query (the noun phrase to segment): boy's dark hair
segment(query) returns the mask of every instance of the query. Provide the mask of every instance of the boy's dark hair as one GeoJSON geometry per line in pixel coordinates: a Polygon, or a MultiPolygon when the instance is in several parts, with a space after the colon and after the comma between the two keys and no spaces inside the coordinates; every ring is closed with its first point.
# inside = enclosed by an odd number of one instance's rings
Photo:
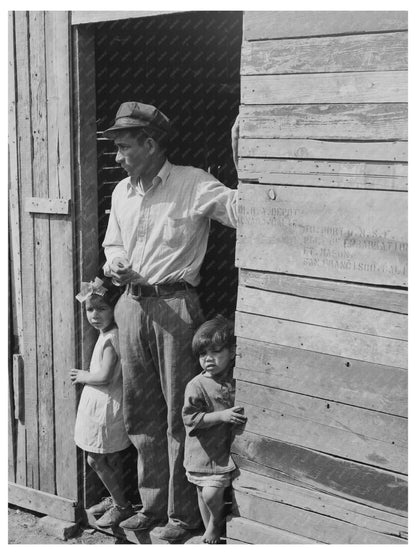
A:
{"type": "Polygon", "coordinates": [[[199,356],[201,352],[202,352],[208,348],[214,348],[221,349],[225,347],[231,348],[235,345],[234,324],[221,315],[217,315],[212,319],[207,321],[198,328],[193,338],[192,345],[192,349],[195,356],[199,356]]]}

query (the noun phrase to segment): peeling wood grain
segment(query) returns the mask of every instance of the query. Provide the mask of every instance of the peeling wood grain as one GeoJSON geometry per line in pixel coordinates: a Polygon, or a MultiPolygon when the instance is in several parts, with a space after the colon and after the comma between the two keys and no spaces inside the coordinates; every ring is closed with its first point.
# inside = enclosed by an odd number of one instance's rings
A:
{"type": "MultiPolygon", "coordinates": [[[[48,216],[42,214],[34,218],[36,308],[37,349],[38,413],[39,487],[43,492],[55,493],[55,465],[50,463],[55,459],[55,432],[52,355],[52,312],[50,275],[51,271],[50,234],[50,222],[48,216]]],[[[48,158],[46,83],[45,58],[44,12],[29,12],[29,42],[30,60],[31,110],[33,153],[33,190],[35,198],[47,198],[49,194],[49,186],[47,162],[48,158]]],[[[25,211],[27,208],[31,197],[25,197],[25,211]]]]}
{"type": "Polygon", "coordinates": [[[234,370],[234,377],[239,380],[312,396],[331,401],[336,401],[407,418],[407,406],[408,376],[406,370],[378,364],[367,363],[346,358],[312,352],[285,346],[275,345],[261,341],[239,338],[237,344],[236,368],[234,370]]]}
{"type": "MultiPolygon", "coordinates": [[[[23,353],[25,373],[25,404],[26,422],[25,429],[19,436],[19,447],[26,446],[18,454],[18,462],[21,456],[21,466],[17,470],[17,478],[21,484],[33,488],[39,488],[39,471],[37,405],[37,365],[36,336],[35,289],[34,273],[35,269],[34,246],[34,228],[32,218],[20,207],[22,266],[22,293],[24,342],[23,353]]],[[[26,12],[17,11],[15,15],[16,79],[17,101],[17,117],[20,185],[22,197],[33,195],[32,158],[33,153],[31,140],[32,130],[30,115],[31,108],[29,62],[29,37],[28,18],[26,12]]]]}
{"type": "Polygon", "coordinates": [[[241,75],[269,74],[321,73],[359,71],[388,71],[407,70],[408,65],[407,32],[396,32],[398,33],[370,34],[330,37],[312,37],[300,39],[263,40],[243,43],[242,52],[241,75]]]}
{"type": "Polygon", "coordinates": [[[373,531],[406,539],[408,534],[407,518],[394,516],[385,511],[366,507],[361,504],[332,495],[316,491],[261,475],[240,468],[239,474],[233,482],[233,486],[235,490],[285,504],[321,514],[373,531]]]}
{"type": "Polygon", "coordinates": [[[407,475],[407,419],[316,398],[244,382],[238,382],[236,394],[236,404],[243,406],[247,421],[245,428],[248,432],[259,434],[285,442],[289,442],[307,448],[407,475]]]}
{"type": "Polygon", "coordinates": [[[297,322],[293,322],[267,317],[236,312],[235,328],[236,336],[245,338],[326,354],[367,362],[400,368],[407,368],[407,342],[400,340],[380,338],[359,333],[333,329],[297,322]]]}
{"type": "Polygon", "coordinates": [[[238,292],[237,310],[245,312],[305,323],[309,323],[337,329],[357,332],[382,337],[407,340],[408,330],[406,315],[377,311],[367,308],[351,307],[313,299],[307,299],[300,297],[253,289],[240,286],[238,292]]]}
{"type": "Polygon", "coordinates": [[[240,435],[236,435],[232,447],[232,453],[239,455],[238,464],[240,468],[245,468],[249,470],[255,468],[257,473],[300,485],[358,502],[366,506],[377,508],[392,514],[388,519],[395,523],[394,515],[407,517],[407,496],[408,490],[407,477],[402,475],[369,466],[356,462],[316,451],[274,439],[264,437],[246,431],[240,435]]]}
{"type": "Polygon", "coordinates": [[[365,33],[387,31],[400,31],[408,29],[408,16],[406,11],[277,11],[247,11],[244,15],[244,40],[283,39],[291,37],[299,37],[328,35],[365,33]]]}
{"type": "Polygon", "coordinates": [[[405,540],[389,535],[375,532],[323,515],[288,505],[235,491],[234,493],[240,516],[268,525],[278,527],[289,532],[297,533],[300,528],[304,536],[315,539],[324,543],[337,544],[406,544],[405,540]]]}
{"type": "Polygon", "coordinates": [[[408,111],[406,103],[400,103],[396,102],[389,104],[374,103],[370,104],[353,104],[349,103],[329,104],[322,101],[318,104],[302,104],[263,105],[240,106],[240,137],[245,138],[295,138],[376,141],[407,140],[407,115],[408,111]]]}
{"type": "MultiPolygon", "coordinates": [[[[57,429],[62,430],[74,427],[76,412],[76,397],[75,388],[70,383],[68,369],[76,366],[75,308],[74,261],[74,217],[68,218],[53,216],[51,220],[51,269],[53,320],[53,356],[55,415],[57,429]]],[[[72,197],[72,165],[73,147],[71,133],[71,96],[70,71],[70,28],[68,11],[46,11],[45,27],[46,47],[46,72],[48,99],[48,120],[50,197],[67,199],[72,197]]],[[[77,457],[76,448],[71,434],[59,433],[55,441],[57,495],[74,500],[78,496],[77,457]]]]}
{"type": "Polygon", "coordinates": [[[329,159],[338,160],[402,162],[408,162],[408,147],[406,141],[384,142],[371,142],[323,140],[309,139],[262,139],[244,138],[239,141],[239,148],[238,152],[240,158],[286,158],[322,160],[329,159]]]}
{"type": "Polygon", "coordinates": [[[396,103],[407,102],[407,83],[408,77],[406,71],[382,71],[378,72],[322,73],[315,74],[250,76],[241,76],[241,99],[243,104],[268,104],[347,103],[396,103]]]}
{"type": "Polygon", "coordinates": [[[377,309],[389,312],[394,312],[408,314],[408,292],[405,290],[374,287],[367,285],[323,280],[307,277],[303,278],[298,276],[255,271],[242,268],[239,275],[239,283],[244,286],[290,294],[308,298],[324,300],[377,309]]]}

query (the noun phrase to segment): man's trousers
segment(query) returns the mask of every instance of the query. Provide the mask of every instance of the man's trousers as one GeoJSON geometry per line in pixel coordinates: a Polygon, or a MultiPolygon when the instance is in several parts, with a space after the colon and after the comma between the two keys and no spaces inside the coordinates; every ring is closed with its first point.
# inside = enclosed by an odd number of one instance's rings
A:
{"type": "Polygon", "coordinates": [[[159,519],[182,524],[185,528],[196,528],[200,523],[196,487],[187,481],[183,464],[185,432],[182,417],[185,385],[200,371],[198,360],[193,356],[191,346],[193,335],[203,320],[197,293],[192,289],[175,292],[172,296],[137,298],[126,292],[118,301],[115,311],[115,319],[119,329],[121,360],[122,358],[124,418],[127,432],[138,453],[138,485],[144,514],[159,519]]]}

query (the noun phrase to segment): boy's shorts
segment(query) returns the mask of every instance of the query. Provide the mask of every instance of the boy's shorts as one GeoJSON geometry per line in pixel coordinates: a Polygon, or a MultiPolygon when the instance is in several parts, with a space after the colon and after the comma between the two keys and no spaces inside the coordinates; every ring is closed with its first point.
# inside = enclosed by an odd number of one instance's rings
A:
{"type": "Polygon", "coordinates": [[[189,482],[201,487],[211,487],[224,488],[230,486],[234,473],[233,471],[228,472],[223,474],[210,474],[195,472],[186,471],[186,475],[189,482]]]}

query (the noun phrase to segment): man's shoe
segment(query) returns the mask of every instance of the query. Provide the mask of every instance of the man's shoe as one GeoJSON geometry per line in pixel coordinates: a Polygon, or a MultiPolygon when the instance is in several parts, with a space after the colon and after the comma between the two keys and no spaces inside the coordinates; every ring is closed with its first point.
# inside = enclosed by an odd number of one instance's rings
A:
{"type": "Polygon", "coordinates": [[[160,534],[158,534],[158,538],[168,542],[177,543],[182,541],[186,538],[190,536],[191,530],[185,528],[179,524],[176,524],[168,522],[162,530],[160,534]]]}
{"type": "Polygon", "coordinates": [[[149,529],[153,527],[161,521],[156,518],[145,515],[143,512],[138,512],[126,520],[120,523],[120,527],[126,530],[131,531],[144,531],[149,529]]]}
{"type": "Polygon", "coordinates": [[[115,504],[104,513],[102,517],[95,522],[96,525],[103,528],[117,526],[123,521],[135,512],[130,503],[127,507],[121,507],[115,504]]]}
{"type": "Polygon", "coordinates": [[[111,497],[102,498],[102,501],[97,504],[92,506],[88,509],[87,510],[88,512],[96,517],[98,517],[102,515],[109,509],[113,506],[113,501],[111,497]]]}

